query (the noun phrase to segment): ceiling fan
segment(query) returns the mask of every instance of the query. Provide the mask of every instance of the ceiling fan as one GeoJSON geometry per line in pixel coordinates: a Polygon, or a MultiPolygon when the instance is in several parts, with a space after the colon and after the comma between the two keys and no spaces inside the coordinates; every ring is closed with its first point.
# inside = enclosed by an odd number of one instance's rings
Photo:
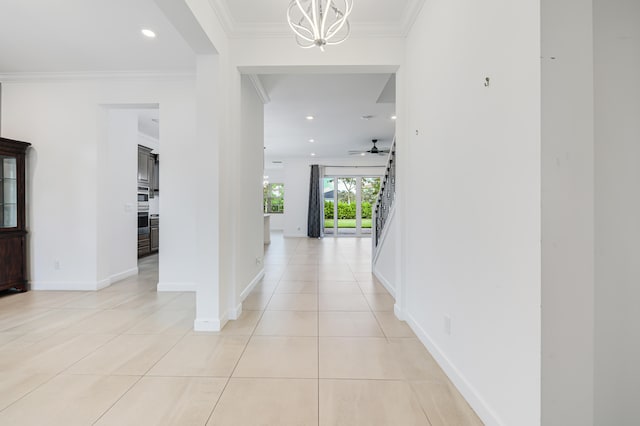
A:
{"type": "Polygon", "coordinates": [[[359,155],[364,156],[368,154],[379,155],[385,155],[389,153],[389,149],[379,149],[376,145],[378,141],[378,139],[372,139],[373,146],[370,150],[362,151],[349,151],[349,155],[359,155]]]}

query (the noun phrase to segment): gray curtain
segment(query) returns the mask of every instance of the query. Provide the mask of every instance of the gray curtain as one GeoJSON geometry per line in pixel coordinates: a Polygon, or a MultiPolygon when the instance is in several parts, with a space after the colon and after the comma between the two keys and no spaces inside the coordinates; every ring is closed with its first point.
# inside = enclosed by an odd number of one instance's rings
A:
{"type": "Polygon", "coordinates": [[[308,220],[308,227],[307,236],[313,238],[319,238],[323,237],[323,212],[322,193],[320,177],[320,169],[318,165],[312,165],[311,168],[309,197],[308,220]]]}

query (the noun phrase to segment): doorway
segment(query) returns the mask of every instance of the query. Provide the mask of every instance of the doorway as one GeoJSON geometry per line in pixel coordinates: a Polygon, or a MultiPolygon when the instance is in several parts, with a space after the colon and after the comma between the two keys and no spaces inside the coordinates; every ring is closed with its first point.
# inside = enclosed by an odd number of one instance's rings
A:
{"type": "Polygon", "coordinates": [[[362,237],[372,235],[372,209],[380,189],[380,177],[364,176],[328,176],[323,179],[324,219],[324,235],[362,237]]]}

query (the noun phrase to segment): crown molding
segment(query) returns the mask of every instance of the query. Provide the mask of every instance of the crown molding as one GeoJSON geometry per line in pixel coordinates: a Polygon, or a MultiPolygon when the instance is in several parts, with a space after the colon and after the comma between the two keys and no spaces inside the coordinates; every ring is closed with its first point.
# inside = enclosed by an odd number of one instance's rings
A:
{"type": "Polygon", "coordinates": [[[257,74],[247,74],[247,76],[255,88],[258,95],[262,101],[265,105],[271,102],[269,95],[257,74]]]}
{"type": "Polygon", "coordinates": [[[232,37],[235,30],[237,24],[231,13],[226,1],[222,0],[209,0],[209,3],[217,16],[222,25],[223,29],[227,36],[232,37]]]}
{"type": "Polygon", "coordinates": [[[0,81],[4,82],[13,81],[61,81],[84,80],[176,80],[191,79],[195,77],[195,72],[181,71],[168,72],[152,71],[116,71],[110,72],[96,71],[94,72],[28,72],[0,73],[0,81]]]}
{"type": "Polygon", "coordinates": [[[402,20],[403,36],[407,37],[415,22],[425,3],[425,0],[409,0],[409,3],[405,10],[404,16],[402,20]]]}

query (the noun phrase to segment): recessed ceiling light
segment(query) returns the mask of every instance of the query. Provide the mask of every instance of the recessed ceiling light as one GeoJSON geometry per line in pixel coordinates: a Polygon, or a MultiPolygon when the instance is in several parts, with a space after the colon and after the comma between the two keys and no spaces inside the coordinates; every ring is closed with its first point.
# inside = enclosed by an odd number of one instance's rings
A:
{"type": "Polygon", "coordinates": [[[305,117],[307,118],[306,119],[310,121],[315,119],[315,117],[310,115],[305,117]]]}
{"type": "Polygon", "coordinates": [[[149,29],[142,29],[141,32],[143,35],[149,38],[155,38],[156,36],[155,32],[149,29]]]}
{"type": "Polygon", "coordinates": [[[316,156],[316,153],[311,153],[311,156],[316,156]]]}
{"type": "Polygon", "coordinates": [[[392,119],[390,120],[396,120],[397,118],[397,116],[396,115],[392,115],[390,118],[392,119]]]}
{"type": "Polygon", "coordinates": [[[313,139],[309,139],[310,144],[311,143],[314,143],[316,141],[313,139]]]}
{"type": "Polygon", "coordinates": [[[359,154],[362,156],[365,156],[367,154],[363,152],[364,153],[359,154]]]}

